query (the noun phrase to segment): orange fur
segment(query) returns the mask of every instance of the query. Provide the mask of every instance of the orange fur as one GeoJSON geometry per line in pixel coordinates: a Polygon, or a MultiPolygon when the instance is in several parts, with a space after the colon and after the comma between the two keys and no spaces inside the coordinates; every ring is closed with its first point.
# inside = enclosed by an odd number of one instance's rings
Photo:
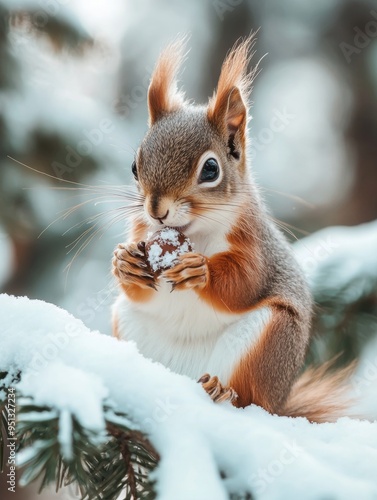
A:
{"type": "Polygon", "coordinates": [[[227,128],[231,133],[240,132],[241,140],[244,144],[246,130],[247,116],[247,108],[253,80],[258,70],[257,65],[253,71],[248,72],[248,65],[254,53],[252,49],[255,43],[255,35],[254,33],[240,43],[234,46],[223,63],[216,92],[210,100],[207,113],[207,117],[210,123],[215,124],[218,128],[223,130],[227,128]]]}
{"type": "Polygon", "coordinates": [[[354,372],[356,367],[356,362],[354,362],[344,368],[329,372],[332,364],[331,361],[318,367],[312,367],[306,370],[297,380],[293,386],[286,402],[284,406],[279,413],[281,415],[297,417],[305,417],[312,422],[322,423],[325,422],[335,422],[337,419],[346,415],[355,418],[361,418],[361,416],[355,415],[350,415],[348,411],[353,402],[349,397],[351,376],[354,372]]]}
{"type": "Polygon", "coordinates": [[[248,74],[248,65],[255,52],[252,49],[255,43],[255,32],[240,43],[236,43],[229,53],[222,66],[216,92],[210,100],[207,117],[211,120],[219,106],[223,105],[228,99],[230,90],[234,88],[238,88],[243,98],[247,101],[250,95],[252,83],[256,73],[256,68],[248,74]]]}
{"type": "Polygon", "coordinates": [[[148,104],[149,108],[150,126],[164,115],[178,110],[183,105],[183,94],[177,91],[177,86],[176,79],[178,70],[184,57],[183,53],[185,45],[185,40],[178,40],[170,45],[161,53],[152,76],[148,92],[148,104]]]}
{"type": "Polygon", "coordinates": [[[307,369],[296,381],[292,387],[285,382],[295,375],[302,364],[304,352],[295,357],[289,357],[291,362],[287,363],[286,352],[294,352],[299,331],[294,324],[300,321],[291,307],[287,304],[276,302],[274,308],[274,314],[273,318],[266,328],[258,343],[247,352],[236,367],[228,385],[236,391],[238,399],[232,403],[239,408],[254,404],[261,406],[268,411],[282,416],[303,417],[314,423],[335,422],[340,417],[345,416],[352,403],[348,394],[350,390],[350,378],[356,367],[356,362],[342,369],[330,372],[333,362],[325,363],[319,367],[307,369]],[[276,379],[276,373],[281,373],[280,378],[276,379]],[[285,335],[289,332],[290,336],[285,335]]]}
{"type": "Polygon", "coordinates": [[[145,302],[151,299],[155,291],[149,288],[142,288],[136,284],[126,284],[128,285],[121,284],[122,289],[129,299],[135,302],[145,302]]]}
{"type": "Polygon", "coordinates": [[[148,227],[146,223],[142,221],[134,221],[132,225],[132,231],[131,229],[130,239],[133,241],[137,242],[144,241],[146,237],[148,231],[148,227]]]}
{"type": "MultiPolygon", "coordinates": [[[[138,284],[134,283],[130,283],[124,284],[121,283],[121,287],[123,291],[127,296],[131,300],[135,302],[145,302],[151,299],[155,290],[148,288],[141,288],[138,284]]],[[[137,242],[145,240],[148,228],[144,222],[140,221],[134,221],[131,232],[131,240],[137,242]]]]}
{"type": "MultiPolygon", "coordinates": [[[[243,407],[253,403],[261,406],[270,412],[282,415],[306,416],[312,421],[332,420],[344,413],[348,403],[343,402],[345,377],[350,373],[346,370],[328,376],[319,370],[308,371],[295,382],[303,363],[310,332],[312,301],[307,285],[284,239],[273,225],[247,172],[247,110],[252,83],[258,71],[258,65],[248,74],[248,66],[256,39],[253,35],[233,47],[223,64],[217,88],[206,109],[202,107],[194,109],[177,89],[177,72],[183,57],[184,41],[173,42],[160,56],[152,77],[148,93],[150,128],[139,149],[136,159],[138,186],[143,196],[144,210],[155,219],[170,214],[164,224],[179,227],[184,226],[196,218],[199,222],[206,217],[206,207],[222,207],[227,234],[228,250],[213,254],[211,246],[203,247],[205,254],[191,253],[181,256],[177,265],[162,274],[162,278],[170,282],[175,293],[189,289],[194,290],[200,299],[217,311],[239,314],[265,307],[271,308],[272,316],[256,342],[244,351],[224,388],[214,372],[201,381],[213,399],[232,399],[238,393],[237,406],[243,407]],[[199,186],[197,159],[210,150],[220,161],[224,174],[219,184],[199,186]],[[239,218],[229,218],[229,227],[225,215],[238,209],[239,218]],[[187,210],[179,212],[179,199],[187,210]]],[[[123,291],[132,302],[148,302],[155,293],[156,280],[147,269],[143,246],[134,242],[146,241],[147,225],[139,222],[134,225],[130,242],[119,245],[115,253],[113,273],[118,277],[123,291]]],[[[161,334],[165,334],[166,316],[171,308],[168,301],[166,309],[161,305],[161,334]]],[[[118,325],[114,322],[114,331],[118,335],[118,325]]],[[[221,355],[217,366],[221,369],[221,355]]],[[[212,218],[217,222],[215,210],[212,218]]],[[[175,347],[172,343],[171,358],[175,347]]]]}
{"type": "Polygon", "coordinates": [[[252,234],[244,229],[244,220],[252,217],[248,210],[244,210],[244,215],[240,217],[232,231],[227,237],[231,250],[216,254],[208,260],[209,278],[205,287],[196,290],[199,296],[219,311],[239,313],[254,309],[260,300],[259,293],[263,278],[263,268],[259,245],[252,234]]]}
{"type": "Polygon", "coordinates": [[[112,320],[112,335],[118,339],[120,339],[119,328],[118,320],[115,314],[114,313],[112,320]]]}
{"type": "MultiPolygon", "coordinates": [[[[113,269],[113,274],[120,280],[120,284],[123,291],[127,296],[131,300],[135,302],[145,302],[151,299],[151,298],[155,292],[152,288],[141,287],[136,277],[133,283],[133,278],[129,277],[126,283],[122,283],[120,271],[116,265],[113,269]]],[[[131,232],[130,236],[132,241],[139,242],[145,240],[148,228],[144,222],[140,221],[134,221],[131,232]]],[[[135,259],[130,258],[131,261],[135,259]]]]}
{"type": "Polygon", "coordinates": [[[258,342],[247,351],[235,369],[230,379],[229,385],[236,391],[239,397],[235,404],[236,406],[243,407],[253,403],[261,406],[271,413],[277,412],[282,406],[288,396],[291,378],[296,375],[303,362],[305,348],[297,352],[296,348],[300,333],[299,328],[295,327],[296,313],[289,304],[276,298],[276,303],[272,306],[273,316],[258,342]],[[275,377],[278,372],[280,377],[275,377]],[[292,356],[287,356],[288,352],[292,356]]]}

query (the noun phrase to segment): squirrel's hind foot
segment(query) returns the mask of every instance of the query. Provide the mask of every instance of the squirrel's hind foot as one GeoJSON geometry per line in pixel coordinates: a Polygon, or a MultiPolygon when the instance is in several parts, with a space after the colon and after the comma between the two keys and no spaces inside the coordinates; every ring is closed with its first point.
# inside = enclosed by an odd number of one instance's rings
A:
{"type": "Polygon", "coordinates": [[[224,387],[219,380],[217,376],[212,377],[208,374],[204,374],[198,381],[209,395],[213,401],[218,403],[220,402],[227,401],[234,402],[238,397],[236,391],[231,387],[224,387]]]}

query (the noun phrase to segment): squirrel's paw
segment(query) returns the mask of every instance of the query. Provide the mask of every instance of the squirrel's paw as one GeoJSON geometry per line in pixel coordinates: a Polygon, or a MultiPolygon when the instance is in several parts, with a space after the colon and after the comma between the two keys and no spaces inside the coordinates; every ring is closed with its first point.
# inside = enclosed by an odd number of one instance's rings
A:
{"type": "Polygon", "coordinates": [[[156,285],[154,277],[151,273],[148,265],[146,261],[145,250],[145,243],[143,242],[135,243],[134,242],[127,244],[119,244],[114,251],[114,257],[112,261],[113,268],[112,270],[113,274],[117,277],[122,285],[136,285],[142,288],[148,289],[149,288],[156,290],[156,285]]]}
{"type": "Polygon", "coordinates": [[[235,401],[238,397],[237,393],[233,388],[229,387],[224,387],[220,382],[217,376],[212,377],[208,374],[204,374],[198,381],[209,395],[214,402],[221,402],[229,400],[231,402],[235,401]]]}
{"type": "Polygon", "coordinates": [[[209,272],[207,260],[203,255],[196,253],[188,253],[180,256],[179,261],[175,266],[163,272],[161,276],[168,282],[172,284],[172,290],[185,290],[193,288],[203,288],[207,285],[209,277],[209,272]]]}

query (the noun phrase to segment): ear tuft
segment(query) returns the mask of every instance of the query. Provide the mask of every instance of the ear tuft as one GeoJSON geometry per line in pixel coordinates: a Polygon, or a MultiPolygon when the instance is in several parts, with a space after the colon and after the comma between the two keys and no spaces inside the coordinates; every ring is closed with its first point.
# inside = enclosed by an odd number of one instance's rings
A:
{"type": "Polygon", "coordinates": [[[252,33],[249,37],[241,41],[237,42],[231,50],[223,63],[216,91],[209,102],[207,114],[208,120],[219,130],[232,140],[237,132],[240,132],[240,137],[242,141],[245,135],[247,122],[247,109],[253,81],[258,72],[258,65],[250,72],[248,72],[248,67],[250,60],[256,51],[252,50],[256,41],[255,37],[256,33],[252,33]]]}
{"type": "Polygon", "coordinates": [[[148,91],[148,102],[150,125],[152,125],[163,116],[167,114],[178,110],[184,104],[184,97],[183,93],[177,90],[177,73],[185,57],[184,49],[188,38],[184,37],[179,39],[167,46],[161,54],[158,60],[152,76],[148,91]]]}
{"type": "Polygon", "coordinates": [[[238,130],[242,123],[246,118],[247,111],[246,106],[242,97],[241,92],[238,87],[233,87],[229,93],[227,104],[226,124],[229,132],[234,134],[238,130]]]}

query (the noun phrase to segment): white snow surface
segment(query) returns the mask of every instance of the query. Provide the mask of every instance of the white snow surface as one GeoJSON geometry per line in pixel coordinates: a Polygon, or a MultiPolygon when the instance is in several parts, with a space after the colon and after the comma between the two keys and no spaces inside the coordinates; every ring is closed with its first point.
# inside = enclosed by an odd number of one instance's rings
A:
{"type": "Polygon", "coordinates": [[[377,279],[377,220],[356,226],[338,226],[325,228],[295,243],[293,248],[310,284],[312,291],[325,286],[340,290],[350,282],[354,281],[360,285],[372,279],[377,279]]]}
{"type": "Polygon", "coordinates": [[[233,408],[230,403],[214,404],[195,380],[172,373],[163,366],[142,357],[137,351],[136,346],[87,329],[83,323],[58,307],[39,301],[0,295],[0,371],[22,369],[22,376],[17,388],[24,397],[33,396],[38,404],[45,404],[59,411],[63,425],[59,437],[64,454],[69,456],[69,441],[66,434],[70,429],[69,415],[73,415],[87,428],[103,433],[105,426],[102,407],[105,403],[128,415],[146,433],[162,457],[156,473],[158,500],[220,500],[228,498],[229,492],[251,491],[255,499],[372,500],[377,499],[377,423],[343,418],[332,424],[311,424],[305,419],[273,416],[256,406],[240,409],[233,408]],[[220,471],[226,476],[221,480],[220,471]]]}
{"type": "MultiPolygon", "coordinates": [[[[300,263],[312,290],[315,294],[321,292],[345,302],[352,302],[359,295],[373,291],[377,278],[377,220],[355,226],[339,226],[325,228],[297,242],[293,246],[296,256],[300,263]]],[[[360,359],[358,367],[352,381],[352,394],[355,399],[354,414],[359,414],[374,418],[377,414],[377,399],[376,395],[377,379],[377,337],[373,337],[365,347],[360,359]]],[[[377,324],[375,328],[377,334],[377,324]]]]}

